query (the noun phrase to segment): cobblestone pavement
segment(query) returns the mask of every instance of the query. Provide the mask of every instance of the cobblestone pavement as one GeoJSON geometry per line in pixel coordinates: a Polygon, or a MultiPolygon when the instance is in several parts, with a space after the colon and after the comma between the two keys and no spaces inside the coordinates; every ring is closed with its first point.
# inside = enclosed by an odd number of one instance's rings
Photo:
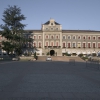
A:
{"type": "Polygon", "coordinates": [[[94,68],[86,68],[86,64],[84,63],[78,63],[73,64],[66,62],[52,62],[54,61],[48,62],[31,61],[27,62],[14,61],[12,62],[1,62],[0,65],[0,100],[100,100],[100,70],[98,70],[94,68]]]}

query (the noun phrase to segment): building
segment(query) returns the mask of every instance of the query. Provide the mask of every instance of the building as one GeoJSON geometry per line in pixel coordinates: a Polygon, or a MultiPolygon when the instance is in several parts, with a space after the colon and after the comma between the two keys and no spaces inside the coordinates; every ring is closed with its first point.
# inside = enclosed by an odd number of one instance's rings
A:
{"type": "MultiPolygon", "coordinates": [[[[32,53],[36,52],[38,56],[44,56],[48,54],[49,52],[51,56],[62,56],[67,52],[69,54],[73,54],[73,53],[75,54],[76,52],[77,55],[81,53],[84,54],[100,53],[100,31],[84,30],[64,30],[62,29],[62,25],[58,23],[53,19],[50,19],[50,20],[43,24],[42,25],[41,30],[26,30],[26,33],[24,33],[24,36],[28,36],[26,37],[31,38],[33,39],[33,43],[31,43],[31,45],[35,48],[31,48],[28,50],[26,50],[25,48],[24,53],[26,52],[30,52],[32,53]]],[[[29,46],[30,44],[29,45],[28,43],[28,47],[31,47],[29,46]]]]}
{"type": "Polygon", "coordinates": [[[43,56],[41,55],[47,55],[48,52],[50,52],[50,55],[62,56],[63,54],[67,52],[67,53],[72,54],[72,53],[76,53],[77,55],[81,53],[86,54],[99,53],[100,51],[100,31],[83,30],[62,30],[62,25],[61,25],[54,20],[55,19],[50,19],[50,20],[43,24],[42,25],[41,30],[26,30],[26,33],[30,33],[29,37],[33,38],[34,42],[33,40],[33,47],[34,47],[36,48],[32,51],[36,51],[37,55],[43,56]]]}

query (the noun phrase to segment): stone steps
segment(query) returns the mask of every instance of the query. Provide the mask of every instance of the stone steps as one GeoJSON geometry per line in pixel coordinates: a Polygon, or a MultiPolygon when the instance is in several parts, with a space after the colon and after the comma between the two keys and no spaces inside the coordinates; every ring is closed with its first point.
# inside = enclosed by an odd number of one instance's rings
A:
{"type": "MultiPolygon", "coordinates": [[[[73,59],[77,62],[84,62],[84,60],[83,60],[79,57],[75,57],[63,56],[51,56],[53,62],[54,61],[68,61],[68,63],[70,59],[73,59]]],[[[38,56],[38,61],[46,61],[46,57],[48,56],[38,56]]]]}

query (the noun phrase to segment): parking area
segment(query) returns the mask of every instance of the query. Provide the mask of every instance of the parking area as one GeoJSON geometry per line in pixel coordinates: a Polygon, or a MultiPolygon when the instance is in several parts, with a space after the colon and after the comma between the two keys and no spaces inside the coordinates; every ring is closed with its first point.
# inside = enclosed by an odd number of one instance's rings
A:
{"type": "Polygon", "coordinates": [[[82,62],[75,62],[75,64],[74,64],[67,62],[63,62],[51,61],[47,62],[43,61],[26,61],[28,62],[22,61],[12,61],[8,62],[1,62],[0,65],[0,100],[100,100],[100,70],[99,70],[92,68],[89,67],[89,68],[86,67],[86,63],[82,62]]]}

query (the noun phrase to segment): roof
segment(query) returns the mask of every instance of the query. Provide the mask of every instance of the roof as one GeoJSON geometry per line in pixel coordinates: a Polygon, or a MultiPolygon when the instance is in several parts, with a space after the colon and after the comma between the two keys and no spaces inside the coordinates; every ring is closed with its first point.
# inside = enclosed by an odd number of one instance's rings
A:
{"type": "Polygon", "coordinates": [[[36,32],[42,32],[42,30],[25,30],[25,32],[31,33],[36,32]]]}
{"type": "Polygon", "coordinates": [[[74,33],[78,32],[76,33],[81,32],[99,32],[100,34],[100,31],[92,30],[62,30],[62,33],[74,33]]]}
{"type": "MultiPolygon", "coordinates": [[[[48,25],[50,22],[51,21],[47,21],[47,22],[42,25],[48,25]]],[[[54,22],[56,25],[60,25],[60,24],[54,21],[54,22]]]]}

